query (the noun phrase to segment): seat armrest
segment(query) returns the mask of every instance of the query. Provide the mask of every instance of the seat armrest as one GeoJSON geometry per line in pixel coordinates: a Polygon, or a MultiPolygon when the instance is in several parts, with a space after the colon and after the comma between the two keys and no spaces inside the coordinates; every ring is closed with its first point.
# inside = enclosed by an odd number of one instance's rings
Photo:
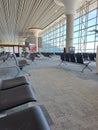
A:
{"type": "Polygon", "coordinates": [[[8,89],[19,86],[27,84],[29,84],[29,83],[26,78],[25,76],[19,76],[21,77],[16,77],[11,79],[1,80],[0,83],[0,90],[4,90],[8,89]]]}

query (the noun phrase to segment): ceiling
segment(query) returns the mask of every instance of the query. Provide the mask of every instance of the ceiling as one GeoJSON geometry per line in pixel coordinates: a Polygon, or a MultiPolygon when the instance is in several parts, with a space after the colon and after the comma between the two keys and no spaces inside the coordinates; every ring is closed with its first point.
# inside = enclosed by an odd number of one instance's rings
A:
{"type": "Polygon", "coordinates": [[[14,44],[19,42],[20,37],[27,33],[29,28],[38,28],[43,29],[49,25],[51,23],[63,14],[65,9],[64,8],[64,7],[59,6],[53,1],[55,0],[0,0],[0,42],[5,43],[14,43],[14,44]]]}

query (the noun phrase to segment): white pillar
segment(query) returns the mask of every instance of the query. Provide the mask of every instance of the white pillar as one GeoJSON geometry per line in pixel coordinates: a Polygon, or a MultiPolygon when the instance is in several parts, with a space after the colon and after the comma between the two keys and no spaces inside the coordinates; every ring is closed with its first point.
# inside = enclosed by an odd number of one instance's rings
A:
{"type": "Polygon", "coordinates": [[[67,14],[66,17],[66,52],[69,52],[69,48],[73,46],[73,36],[74,22],[74,15],[72,14],[67,14]]]}
{"type": "Polygon", "coordinates": [[[61,6],[65,6],[65,10],[66,20],[66,52],[69,52],[69,47],[72,47],[73,45],[73,35],[74,21],[74,15],[76,10],[78,6],[81,1],[82,0],[54,0],[56,4],[60,5],[61,6]]]}
{"type": "Polygon", "coordinates": [[[29,30],[31,33],[32,31],[35,37],[35,40],[36,44],[35,42],[36,46],[36,52],[38,52],[38,35],[41,30],[41,29],[30,28],[29,30]]]}
{"type": "Polygon", "coordinates": [[[98,74],[98,45],[97,47],[96,58],[96,71],[98,74]]]}

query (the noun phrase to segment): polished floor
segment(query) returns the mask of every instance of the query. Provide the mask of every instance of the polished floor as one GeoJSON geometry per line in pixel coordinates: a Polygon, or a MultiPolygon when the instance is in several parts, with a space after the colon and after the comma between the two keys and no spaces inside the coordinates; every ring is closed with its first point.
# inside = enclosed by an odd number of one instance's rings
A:
{"type": "MultiPolygon", "coordinates": [[[[35,63],[33,63],[29,66],[27,66],[26,70],[30,72],[31,76],[26,75],[31,84],[35,90],[38,99],[37,103],[31,103],[28,105],[39,105],[44,106],[47,111],[49,115],[50,120],[49,124],[51,128],[51,130],[97,130],[98,128],[98,74],[96,74],[96,64],[92,62],[90,65],[91,69],[92,67],[92,72],[86,69],[83,74],[82,72],[81,74],[81,70],[83,66],[74,64],[67,63],[66,65],[62,63],[59,67],[58,64],[60,63],[60,59],[59,56],[54,56],[50,58],[42,56],[40,58],[36,58],[35,63]]],[[[13,69],[8,69],[0,70],[0,77],[1,79],[14,77],[16,73],[16,71],[13,67],[13,69]]],[[[11,60],[10,63],[6,63],[10,66],[11,60]]],[[[20,75],[24,75],[22,72],[20,75]]]]}

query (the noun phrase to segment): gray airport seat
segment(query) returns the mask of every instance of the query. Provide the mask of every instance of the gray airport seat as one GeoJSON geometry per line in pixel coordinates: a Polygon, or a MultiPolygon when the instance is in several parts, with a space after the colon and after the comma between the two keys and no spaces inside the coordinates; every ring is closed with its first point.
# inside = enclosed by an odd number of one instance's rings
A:
{"type": "Polygon", "coordinates": [[[16,112],[13,113],[4,117],[0,118],[0,130],[50,130],[50,129],[44,114],[43,113],[40,107],[38,106],[33,106],[35,107],[27,108],[26,108],[23,110],[16,112]]]}
{"type": "Polygon", "coordinates": [[[31,74],[25,70],[24,71],[24,67],[28,66],[29,65],[30,65],[27,61],[26,59],[18,59],[15,54],[12,54],[12,56],[16,64],[16,66],[18,69],[18,75],[19,75],[21,71],[29,75],[30,77],[31,75],[31,74]]]}
{"type": "Polygon", "coordinates": [[[0,91],[0,111],[3,111],[11,108],[16,107],[23,104],[33,101],[36,101],[36,98],[35,93],[30,85],[26,84],[25,85],[21,85],[21,86],[10,89],[5,89],[7,90],[0,91]]]}
{"type": "Polygon", "coordinates": [[[17,87],[22,85],[29,84],[29,83],[25,76],[20,76],[18,77],[17,77],[9,79],[5,79],[0,81],[0,90],[3,90],[12,88],[17,87]]]}
{"type": "Polygon", "coordinates": [[[77,53],[75,54],[77,62],[77,63],[82,64],[84,65],[83,70],[82,68],[81,72],[85,72],[83,71],[87,68],[91,71],[93,70],[89,67],[90,61],[90,60],[85,58],[85,60],[83,57],[81,53],[77,53]]]}

